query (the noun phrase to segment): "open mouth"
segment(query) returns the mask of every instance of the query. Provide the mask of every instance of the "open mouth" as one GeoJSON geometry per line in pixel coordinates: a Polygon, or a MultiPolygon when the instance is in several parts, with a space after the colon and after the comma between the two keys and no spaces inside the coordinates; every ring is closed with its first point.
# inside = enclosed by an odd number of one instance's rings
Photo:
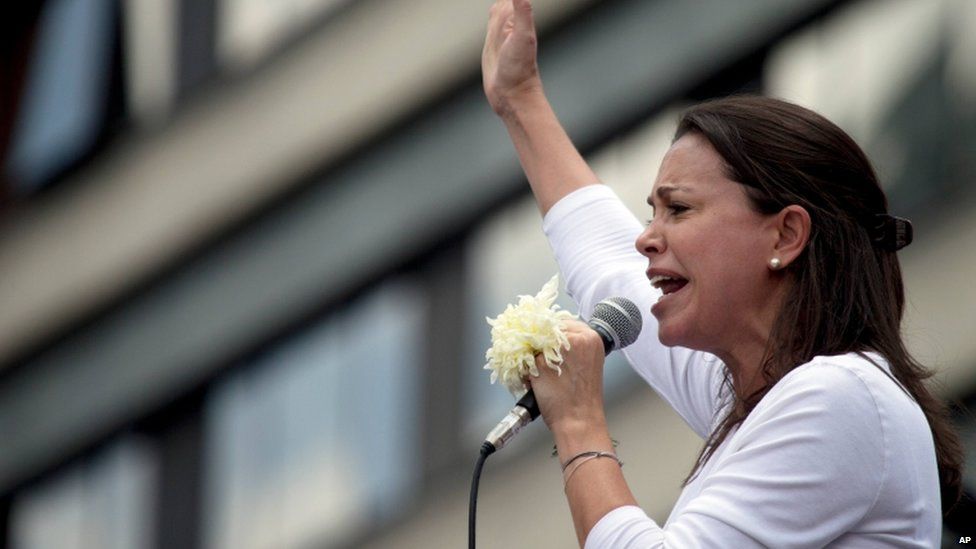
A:
{"type": "Polygon", "coordinates": [[[663,295],[666,296],[674,293],[682,289],[688,282],[688,280],[683,278],[663,275],[657,275],[650,278],[650,283],[656,288],[662,291],[663,295]]]}

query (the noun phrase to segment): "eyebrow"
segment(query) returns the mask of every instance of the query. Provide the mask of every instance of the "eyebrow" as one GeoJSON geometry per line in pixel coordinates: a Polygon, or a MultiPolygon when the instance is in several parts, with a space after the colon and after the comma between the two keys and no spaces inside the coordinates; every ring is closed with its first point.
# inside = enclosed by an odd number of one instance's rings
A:
{"type": "MultiPolygon", "coordinates": [[[[673,191],[690,191],[687,187],[667,185],[663,185],[658,187],[655,192],[659,199],[666,200],[673,191]]],[[[646,201],[652,208],[654,207],[653,200],[653,194],[648,196],[646,201]]]]}

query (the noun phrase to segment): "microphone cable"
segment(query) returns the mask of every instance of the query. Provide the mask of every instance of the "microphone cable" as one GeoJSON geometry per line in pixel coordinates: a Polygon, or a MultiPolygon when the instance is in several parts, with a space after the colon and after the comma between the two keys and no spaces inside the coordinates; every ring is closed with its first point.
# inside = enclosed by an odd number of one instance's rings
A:
{"type": "Polygon", "coordinates": [[[469,549],[475,549],[476,529],[476,514],[477,500],[480,478],[484,464],[488,456],[495,452],[495,446],[486,440],[480,448],[480,454],[475,466],[473,474],[470,494],[469,505],[468,536],[468,545],[469,549]]]}

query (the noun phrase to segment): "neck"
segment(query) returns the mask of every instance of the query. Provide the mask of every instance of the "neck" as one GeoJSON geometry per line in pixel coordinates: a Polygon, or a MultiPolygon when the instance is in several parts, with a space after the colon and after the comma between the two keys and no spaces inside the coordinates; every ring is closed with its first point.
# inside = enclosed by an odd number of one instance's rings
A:
{"type": "Polygon", "coordinates": [[[729,369],[732,378],[733,388],[740,399],[748,396],[762,387],[765,381],[762,375],[762,364],[768,340],[768,330],[764,332],[758,330],[751,332],[730,350],[716,353],[729,369]]]}
{"type": "Polygon", "coordinates": [[[762,374],[762,366],[769,343],[772,327],[779,313],[782,294],[782,289],[778,288],[772,293],[775,297],[767,302],[767,307],[750,315],[744,315],[735,329],[728,332],[733,335],[733,339],[726,341],[722,349],[714,352],[726,365],[731,373],[734,390],[740,399],[747,397],[764,386],[766,382],[762,374]]]}

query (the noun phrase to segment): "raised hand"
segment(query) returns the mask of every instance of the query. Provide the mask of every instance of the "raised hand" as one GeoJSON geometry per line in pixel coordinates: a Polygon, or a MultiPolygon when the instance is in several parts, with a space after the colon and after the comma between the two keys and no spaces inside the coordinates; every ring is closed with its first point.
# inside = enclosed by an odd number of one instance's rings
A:
{"type": "Polygon", "coordinates": [[[491,8],[482,60],[483,84],[488,101],[505,125],[542,213],[546,213],[558,200],[579,188],[597,183],[598,179],[575,148],[559,122],[544,93],[537,63],[537,37],[530,0],[497,0],[491,8]]]}
{"type": "Polygon", "coordinates": [[[519,94],[541,92],[542,87],[537,64],[537,39],[530,0],[497,0],[490,9],[490,16],[482,58],[483,85],[488,101],[497,114],[503,115],[512,108],[511,103],[519,94]]]}

